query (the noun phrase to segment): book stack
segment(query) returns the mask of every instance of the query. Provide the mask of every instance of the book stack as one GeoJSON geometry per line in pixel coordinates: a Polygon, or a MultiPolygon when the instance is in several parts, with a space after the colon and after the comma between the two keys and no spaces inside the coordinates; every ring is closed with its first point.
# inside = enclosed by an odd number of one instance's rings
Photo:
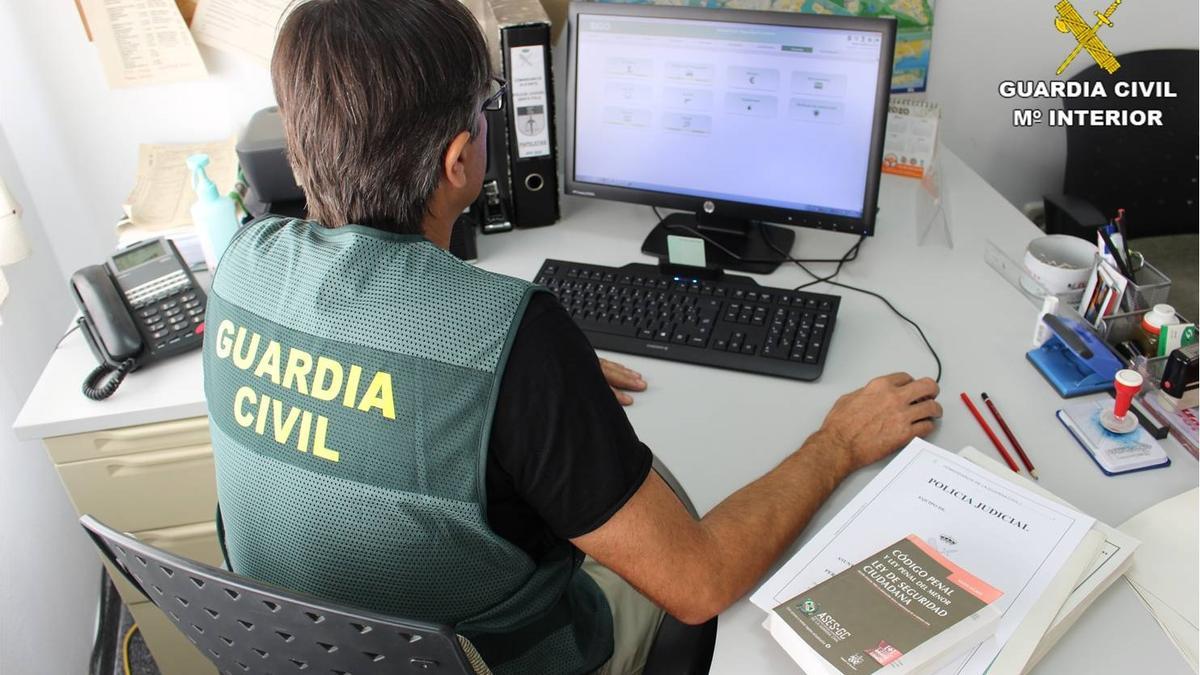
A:
{"type": "Polygon", "coordinates": [[[852,675],[879,672],[891,675],[1023,673],[1034,667],[1100,594],[1128,569],[1139,541],[1086,515],[971,447],[956,455],[917,438],[750,598],[769,615],[763,625],[807,674],[852,675]]]}

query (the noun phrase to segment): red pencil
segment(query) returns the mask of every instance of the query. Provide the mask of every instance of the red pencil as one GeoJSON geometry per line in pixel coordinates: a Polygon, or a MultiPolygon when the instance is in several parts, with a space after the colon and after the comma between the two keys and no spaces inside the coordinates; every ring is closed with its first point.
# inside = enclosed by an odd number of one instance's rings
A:
{"type": "Polygon", "coordinates": [[[966,405],[986,434],[1009,466],[1014,472],[1019,473],[1020,469],[1005,449],[998,438],[986,422],[976,407],[971,401],[965,392],[960,394],[960,398],[966,405]]]}
{"type": "Polygon", "coordinates": [[[1038,480],[1038,474],[1030,459],[1027,455],[995,405],[986,393],[982,393],[981,397],[999,424],[1003,432],[1018,454],[1024,465],[1034,479],[1038,480]]]}

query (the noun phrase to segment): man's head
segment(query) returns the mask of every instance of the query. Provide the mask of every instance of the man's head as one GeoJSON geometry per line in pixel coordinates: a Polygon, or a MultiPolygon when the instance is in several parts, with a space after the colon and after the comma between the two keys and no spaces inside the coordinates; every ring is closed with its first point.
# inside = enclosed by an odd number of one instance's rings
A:
{"type": "Polygon", "coordinates": [[[302,0],[288,16],[279,33],[271,65],[273,84],[281,113],[290,161],[307,197],[310,218],[330,228],[352,223],[398,232],[419,233],[430,218],[452,218],[477,196],[486,160],[486,123],[479,109],[492,83],[485,41],[475,19],[458,0],[302,0]]]}

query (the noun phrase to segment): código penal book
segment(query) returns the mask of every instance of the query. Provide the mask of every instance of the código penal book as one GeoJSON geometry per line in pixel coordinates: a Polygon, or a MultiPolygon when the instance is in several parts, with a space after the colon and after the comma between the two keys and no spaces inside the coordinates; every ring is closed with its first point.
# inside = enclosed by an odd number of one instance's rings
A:
{"type": "Polygon", "coordinates": [[[992,605],[1003,593],[950,561],[915,535],[910,535],[776,607],[768,620],[769,631],[808,675],[858,675],[881,672],[891,675],[913,675],[932,671],[985,639],[995,628],[1001,615],[992,605]]]}

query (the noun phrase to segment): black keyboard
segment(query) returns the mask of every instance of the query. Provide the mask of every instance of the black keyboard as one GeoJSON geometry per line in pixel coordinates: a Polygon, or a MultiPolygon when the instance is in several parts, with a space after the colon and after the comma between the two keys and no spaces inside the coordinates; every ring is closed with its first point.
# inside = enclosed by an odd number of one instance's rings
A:
{"type": "Polygon", "coordinates": [[[801,380],[817,380],[823,369],[840,301],[838,296],[765,287],[748,277],[725,274],[718,282],[663,273],[656,265],[631,263],[619,268],[547,259],[535,279],[537,283],[553,291],[595,348],[801,380]]]}

